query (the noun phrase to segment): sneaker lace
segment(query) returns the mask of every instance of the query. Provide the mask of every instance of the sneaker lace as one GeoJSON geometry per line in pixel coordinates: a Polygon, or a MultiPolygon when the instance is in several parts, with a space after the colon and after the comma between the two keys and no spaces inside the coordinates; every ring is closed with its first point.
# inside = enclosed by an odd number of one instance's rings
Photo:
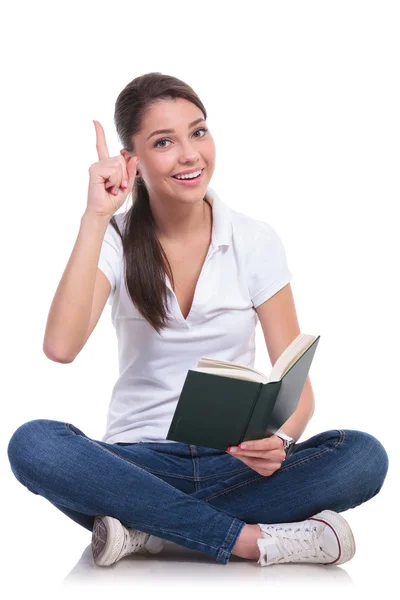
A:
{"type": "Polygon", "coordinates": [[[131,553],[136,552],[141,548],[142,548],[149,537],[148,533],[133,529],[125,528],[124,529],[125,542],[124,547],[125,547],[124,554],[127,554],[131,553]]]}
{"type": "Polygon", "coordinates": [[[283,557],[278,561],[283,563],[297,561],[305,559],[321,557],[329,559],[323,551],[318,539],[322,533],[324,528],[322,523],[322,527],[306,525],[302,527],[293,528],[289,527],[276,527],[272,525],[266,527],[274,531],[274,541],[283,557]]]}

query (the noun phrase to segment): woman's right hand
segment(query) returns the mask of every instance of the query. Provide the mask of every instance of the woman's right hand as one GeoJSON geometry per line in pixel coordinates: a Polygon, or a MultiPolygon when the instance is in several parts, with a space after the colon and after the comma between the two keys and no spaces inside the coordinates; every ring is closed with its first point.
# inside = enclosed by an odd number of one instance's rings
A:
{"type": "Polygon", "coordinates": [[[95,126],[96,134],[96,145],[99,161],[91,165],[89,169],[90,178],[88,189],[88,196],[86,213],[104,217],[111,218],[114,214],[122,205],[130,192],[132,192],[136,182],[136,166],[139,159],[136,157],[131,158],[127,164],[121,154],[110,159],[103,128],[98,121],[93,121],[95,126]],[[127,186],[123,185],[126,180],[127,186]]]}

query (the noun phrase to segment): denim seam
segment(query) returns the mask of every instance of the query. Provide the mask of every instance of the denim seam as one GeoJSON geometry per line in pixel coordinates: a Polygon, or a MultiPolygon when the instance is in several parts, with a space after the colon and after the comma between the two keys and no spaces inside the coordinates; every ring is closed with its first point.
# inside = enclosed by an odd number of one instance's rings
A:
{"type": "MultiPolygon", "coordinates": [[[[340,434],[340,438],[337,442],[333,447],[322,450],[318,453],[308,457],[303,458],[289,465],[289,464],[284,467],[282,467],[273,473],[272,475],[279,475],[282,471],[293,468],[306,462],[310,460],[318,457],[325,453],[336,449],[345,439],[345,432],[342,430],[337,430],[340,434]]],[[[250,480],[230,486],[230,487],[209,496],[202,498],[203,501],[208,501],[217,497],[222,496],[230,492],[251,484],[255,482],[265,478],[262,474],[250,480]]],[[[295,457],[294,453],[291,457],[295,457]]]]}
{"type": "MultiPolygon", "coordinates": [[[[59,503],[63,506],[72,510],[76,510],[76,507],[72,505],[62,497],[42,485],[38,486],[35,482],[23,476],[18,473],[18,477],[26,482],[21,484],[26,486],[29,485],[35,489],[57,497],[59,503]]],[[[180,538],[184,541],[186,539],[193,542],[207,546],[213,550],[218,551],[220,549],[209,544],[205,544],[200,540],[195,539],[182,536],[178,532],[167,529],[160,529],[164,533],[170,533],[180,538]]],[[[87,513],[81,513],[86,515],[95,517],[97,515],[87,515],[87,513]]],[[[44,498],[43,494],[38,493],[44,498]]],[[[27,488],[30,492],[29,488],[27,488]]]]}
{"type": "Polygon", "coordinates": [[[236,524],[239,523],[240,525],[240,520],[236,518],[234,518],[232,522],[227,535],[222,546],[221,547],[218,554],[218,558],[229,559],[229,557],[231,553],[227,550],[227,546],[231,543],[231,539],[232,539],[234,535],[233,531],[235,527],[236,530],[236,524]]]}
{"type": "Polygon", "coordinates": [[[195,485],[195,491],[198,491],[199,487],[198,485],[199,479],[197,476],[199,471],[198,468],[198,460],[196,456],[196,451],[194,446],[193,445],[189,445],[191,454],[193,469],[193,481],[195,485]]]}
{"type": "MultiPolygon", "coordinates": [[[[101,449],[120,459],[129,464],[133,464],[142,470],[147,471],[138,465],[130,461],[123,458],[98,444],[97,442],[86,436],[82,436],[73,431],[69,426],[69,424],[65,422],[64,424],[67,429],[73,434],[81,437],[92,443],[101,449]]],[[[162,529],[159,531],[166,533],[170,533],[178,537],[181,537],[183,541],[185,539],[208,547],[217,552],[221,549],[219,547],[215,547],[209,544],[205,544],[200,540],[198,540],[181,536],[178,532],[167,529],[162,529]]]]}
{"type": "MultiPolygon", "coordinates": [[[[83,436],[75,432],[70,428],[68,423],[64,423],[67,429],[73,434],[80,437],[85,440],[91,443],[97,447],[113,456],[118,458],[127,463],[135,466],[140,469],[144,471],[153,473],[153,471],[145,469],[140,465],[124,457],[122,457],[118,454],[102,446],[97,442],[86,436],[83,436]]],[[[192,479],[191,477],[187,479],[192,479]]]]}
{"type": "MultiPolygon", "coordinates": [[[[197,479],[191,476],[187,476],[179,474],[172,473],[145,468],[139,464],[129,459],[122,457],[118,454],[113,452],[107,448],[105,448],[99,444],[94,440],[86,436],[80,436],[96,445],[96,446],[109,453],[120,458],[129,464],[132,464],[146,471],[155,475],[167,476],[190,481],[206,481],[214,479],[217,477],[219,478],[222,476],[229,476],[239,474],[247,471],[247,467],[239,470],[233,470],[226,472],[220,473],[216,475],[211,476],[197,479]]],[[[75,432],[70,428],[68,423],[65,422],[64,425],[68,430],[68,431],[77,436],[81,435],[75,432]]]]}

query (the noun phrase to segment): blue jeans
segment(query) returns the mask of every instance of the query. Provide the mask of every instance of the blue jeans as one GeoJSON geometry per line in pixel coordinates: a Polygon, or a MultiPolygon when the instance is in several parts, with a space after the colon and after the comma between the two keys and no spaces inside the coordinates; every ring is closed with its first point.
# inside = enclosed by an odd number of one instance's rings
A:
{"type": "Polygon", "coordinates": [[[110,444],[90,438],[72,424],[46,419],[35,419],[22,424],[12,435],[7,450],[12,471],[19,482],[32,492],[45,498],[78,524],[92,532],[95,515],[107,515],[115,517],[127,527],[136,529],[206,554],[226,565],[244,524],[295,522],[303,520],[325,509],[338,512],[353,508],[372,498],[380,491],[388,471],[388,456],[382,444],[369,433],[356,430],[331,430],[323,432],[295,445],[294,451],[270,477],[261,475],[225,451],[183,443],[138,442],[129,444],[119,443],[110,444]]]}

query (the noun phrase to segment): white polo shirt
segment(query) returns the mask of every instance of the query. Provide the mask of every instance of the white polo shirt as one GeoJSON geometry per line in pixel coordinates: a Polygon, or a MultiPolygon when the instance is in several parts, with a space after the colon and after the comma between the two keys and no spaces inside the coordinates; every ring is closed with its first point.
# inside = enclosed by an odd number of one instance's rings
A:
{"type": "MultiPolygon", "coordinates": [[[[167,307],[170,325],[158,334],[139,312],[128,295],[123,280],[123,261],[121,240],[110,223],[107,228],[101,250],[98,266],[111,282],[111,291],[107,302],[112,306],[111,317],[117,335],[119,359],[119,376],[113,388],[107,416],[106,431],[101,440],[108,443],[123,442],[171,442],[166,437],[188,370],[196,368],[200,357],[206,357],[232,361],[254,368],[255,350],[255,331],[258,319],[255,309],[291,281],[292,275],[288,267],[284,248],[280,238],[272,226],[227,207],[212,188],[208,187],[207,192],[212,204],[213,218],[212,240],[196,288],[192,306],[188,318],[184,319],[168,276],[164,278],[169,291],[167,307]]],[[[115,218],[120,229],[124,226],[124,213],[116,213],[115,218]]]]}

